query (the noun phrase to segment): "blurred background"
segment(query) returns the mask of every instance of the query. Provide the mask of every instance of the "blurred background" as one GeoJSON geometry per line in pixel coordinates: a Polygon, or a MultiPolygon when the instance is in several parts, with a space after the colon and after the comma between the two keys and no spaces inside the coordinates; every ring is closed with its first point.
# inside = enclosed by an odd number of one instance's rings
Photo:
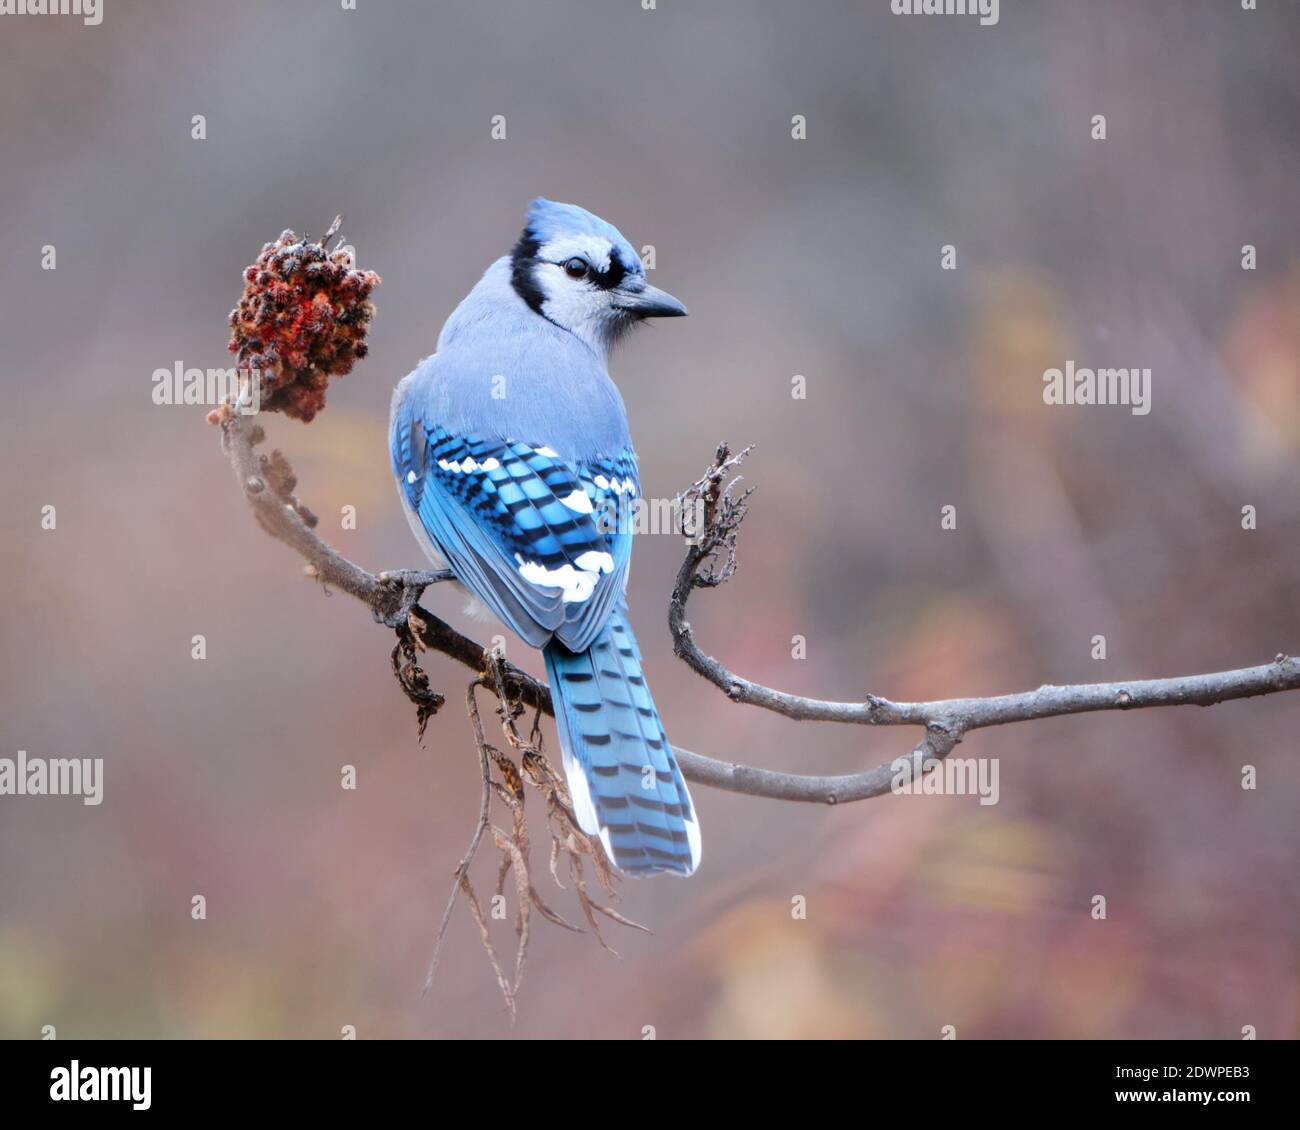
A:
{"type": "MultiPolygon", "coordinates": [[[[201,409],[152,403],[156,368],[221,366],[242,268],[286,226],[320,235],[338,211],[361,266],[381,272],[369,359],[336,385],[314,424],[263,417],[332,544],[371,570],[422,565],[395,496],[384,443],[391,386],[433,348],[441,322],[491,261],[511,248],[533,195],[581,203],[657,252],[653,280],[689,304],[691,318],[642,330],[614,358],[650,496],[671,496],[699,475],[721,439],[758,445],[745,471],[756,492],[732,583],[696,597],[690,613],[702,645],[745,676],[823,698],[932,698],[1250,666],[1300,646],[1297,461],[1300,451],[1300,10],[1225,0],[1004,0],[995,28],[968,17],[902,17],[873,2],[504,2],[213,0],[176,6],[108,0],[100,27],[69,17],[0,18],[0,316],[4,474],[0,479],[0,756],[104,758],[105,801],[0,797],[0,1036],[139,1037],[396,1037],[738,1037],[1027,1037],[1290,1037],[1300,1030],[1297,695],[1197,709],[1066,718],[974,733],[958,753],[1000,759],[1001,799],[889,797],[829,810],[694,789],[706,846],[697,877],[622,883],[620,909],[655,932],[606,931],[621,957],[538,920],[513,1029],[465,908],[457,909],[433,992],[419,993],[437,921],[478,810],[477,762],[460,699],[469,673],[442,661],[428,668],[450,703],[421,741],[387,663],[391,640],[356,602],[303,579],[299,558],[255,527],[201,409]],[[1065,363],[1151,367],[1154,409],[1044,406],[1041,374],[1065,363]],[[340,789],[342,765],[357,766],[357,791],[340,789]]],[[[866,769],[909,749],[917,733],[799,724],[730,703],[673,658],[664,617],[681,542],[644,536],[631,578],[632,615],[670,738],[686,748],[756,765],[826,774],[866,769]]],[[[425,604],[486,640],[452,593],[431,592],[425,604]]],[[[554,891],[535,848],[542,892],[572,919],[573,893],[554,891]]],[[[497,859],[485,849],[474,878],[490,889],[497,859]]]]}

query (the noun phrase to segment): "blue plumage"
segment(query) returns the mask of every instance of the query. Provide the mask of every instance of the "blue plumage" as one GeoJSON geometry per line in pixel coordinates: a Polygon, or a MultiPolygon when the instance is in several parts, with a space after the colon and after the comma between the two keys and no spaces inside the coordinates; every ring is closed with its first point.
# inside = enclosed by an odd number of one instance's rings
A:
{"type": "Polygon", "coordinates": [[[549,682],[557,702],[557,719],[566,770],[576,804],[584,787],[607,850],[623,870],[635,874],[664,870],[690,873],[698,862],[699,838],[691,801],[644,678],[639,651],[621,607],[612,614],[590,649],[575,654],[558,641],[548,644],[544,652],[549,682]]]}
{"type": "Polygon", "coordinates": [[[693,807],[642,672],[639,652],[625,615],[624,594],[631,551],[632,511],[641,490],[623,403],[605,365],[611,344],[643,318],[685,314],[678,301],[649,284],[631,246],[610,224],[577,207],[538,199],[530,208],[528,225],[511,255],[495,262],[443,327],[436,353],[402,381],[394,395],[390,442],[393,468],[408,521],[433,561],[449,566],[461,583],[525,641],[544,650],[569,788],[579,826],[600,838],[615,864],[629,874],[694,871],[700,859],[700,838],[693,807]]]}

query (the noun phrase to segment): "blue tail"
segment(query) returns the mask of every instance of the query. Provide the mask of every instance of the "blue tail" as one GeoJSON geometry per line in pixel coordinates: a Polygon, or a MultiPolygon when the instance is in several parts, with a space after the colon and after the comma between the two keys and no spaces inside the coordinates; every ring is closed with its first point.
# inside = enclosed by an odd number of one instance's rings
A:
{"type": "Polygon", "coordinates": [[[701,851],[699,829],[690,797],[644,679],[637,644],[622,609],[615,610],[588,652],[575,653],[553,640],[544,650],[568,785],[578,823],[584,832],[599,837],[616,866],[625,873],[638,876],[666,871],[688,876],[698,867],[701,851]]]}

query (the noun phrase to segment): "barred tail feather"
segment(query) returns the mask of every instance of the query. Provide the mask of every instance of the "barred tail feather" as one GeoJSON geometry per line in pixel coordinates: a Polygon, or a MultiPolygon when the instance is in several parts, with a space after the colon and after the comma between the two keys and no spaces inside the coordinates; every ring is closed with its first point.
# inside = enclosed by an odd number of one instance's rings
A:
{"type": "Polygon", "coordinates": [[[687,876],[697,868],[701,855],[701,838],[691,799],[644,679],[638,647],[622,610],[615,610],[589,650],[575,654],[556,640],[545,646],[544,655],[555,709],[565,772],[577,822],[585,833],[599,836],[608,854],[620,871],[637,876],[667,871],[687,876]]]}

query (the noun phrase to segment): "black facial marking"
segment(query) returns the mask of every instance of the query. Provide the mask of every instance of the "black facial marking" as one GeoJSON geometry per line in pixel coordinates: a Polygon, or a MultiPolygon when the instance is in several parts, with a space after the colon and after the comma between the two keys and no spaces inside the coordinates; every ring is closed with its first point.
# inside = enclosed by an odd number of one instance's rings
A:
{"type": "Polygon", "coordinates": [[[544,316],[542,309],[545,296],[534,278],[533,271],[540,245],[529,230],[525,228],[511,253],[511,280],[513,289],[535,313],[544,316]]]}
{"type": "Polygon", "coordinates": [[[603,273],[592,272],[591,279],[595,285],[601,289],[608,290],[618,286],[623,280],[627,272],[626,268],[621,259],[617,248],[610,248],[610,264],[603,273]]]}

